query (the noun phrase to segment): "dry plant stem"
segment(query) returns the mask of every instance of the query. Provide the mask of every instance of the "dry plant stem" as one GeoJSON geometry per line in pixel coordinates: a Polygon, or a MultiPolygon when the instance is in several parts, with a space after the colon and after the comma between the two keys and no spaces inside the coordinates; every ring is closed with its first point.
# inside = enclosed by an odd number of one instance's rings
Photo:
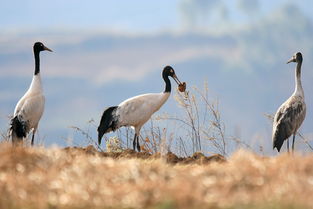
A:
{"type": "Polygon", "coordinates": [[[159,127],[155,127],[154,123],[154,119],[151,119],[149,124],[150,124],[149,128],[143,127],[142,131],[141,131],[144,137],[142,137],[142,142],[143,140],[142,147],[143,145],[143,150],[150,153],[155,153],[159,152],[160,148],[160,142],[161,134],[160,129],[159,127]]]}
{"type": "MultiPolygon", "coordinates": [[[[134,135],[133,131],[131,127],[124,127],[123,129],[119,129],[115,132],[117,133],[117,137],[118,139],[122,139],[126,138],[126,143],[125,140],[120,140],[121,142],[121,146],[126,149],[129,148],[131,147],[129,146],[132,146],[133,139],[134,135]]],[[[140,137],[139,141],[141,139],[140,137]]]]}
{"type": "Polygon", "coordinates": [[[9,142],[10,140],[9,131],[6,132],[8,133],[0,132],[0,136],[1,140],[0,141],[3,142],[9,142]]]}
{"type": "Polygon", "coordinates": [[[191,137],[192,149],[193,152],[199,151],[203,151],[203,146],[204,140],[208,140],[219,153],[226,156],[227,152],[225,132],[225,126],[222,122],[218,107],[218,102],[209,102],[208,95],[208,89],[206,84],[203,92],[194,87],[190,91],[185,93],[184,95],[179,93],[176,97],[176,99],[186,114],[186,118],[179,118],[171,116],[165,119],[175,120],[185,125],[191,137]]]}
{"type": "Polygon", "coordinates": [[[177,138],[179,139],[180,143],[181,146],[179,147],[181,147],[180,152],[181,154],[183,150],[183,152],[185,157],[188,156],[186,149],[185,143],[184,142],[181,137],[177,138]]]}
{"type": "Polygon", "coordinates": [[[243,145],[246,147],[244,148],[248,148],[250,151],[254,151],[254,149],[247,143],[243,141],[239,138],[235,137],[230,137],[231,140],[235,141],[236,145],[237,143],[237,147],[238,149],[238,145],[243,145]]]}
{"type": "Polygon", "coordinates": [[[308,140],[299,132],[297,132],[297,134],[304,142],[313,152],[313,147],[309,144],[308,140]]]}
{"type": "MultiPolygon", "coordinates": [[[[213,104],[215,103],[209,103],[208,99],[209,98],[205,96],[208,94],[204,94],[196,88],[195,89],[201,97],[202,99],[205,103],[212,114],[214,118],[213,122],[213,126],[215,126],[218,130],[218,132],[221,138],[222,142],[222,146],[219,148],[223,155],[226,155],[226,143],[224,134],[225,132],[225,126],[222,124],[220,115],[218,107],[218,101],[216,101],[216,105],[213,104]]],[[[207,92],[207,89],[206,90],[207,92]]]]}
{"type": "Polygon", "coordinates": [[[192,130],[191,131],[191,136],[193,152],[200,151],[201,151],[201,141],[200,130],[199,115],[196,100],[194,95],[190,96],[192,97],[188,96],[191,94],[187,94],[187,96],[183,98],[185,100],[184,103],[183,107],[185,112],[186,112],[187,118],[186,122],[187,121],[190,123],[189,126],[192,130]]]}
{"type": "Polygon", "coordinates": [[[94,146],[98,148],[98,150],[103,151],[104,151],[99,145],[96,140],[93,139],[88,132],[85,131],[78,127],[74,126],[70,126],[69,128],[73,129],[78,132],[82,134],[87,139],[89,144],[93,144],[94,146]]]}

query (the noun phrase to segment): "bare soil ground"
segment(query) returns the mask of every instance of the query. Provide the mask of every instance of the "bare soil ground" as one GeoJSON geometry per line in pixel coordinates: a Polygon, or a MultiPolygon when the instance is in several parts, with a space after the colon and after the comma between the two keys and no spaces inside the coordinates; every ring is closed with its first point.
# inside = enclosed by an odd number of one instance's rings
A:
{"type": "Polygon", "coordinates": [[[146,152],[137,152],[131,149],[127,149],[122,152],[101,152],[97,151],[92,145],[85,147],[68,147],[64,149],[64,150],[70,154],[72,153],[76,154],[78,152],[84,154],[99,155],[103,157],[107,157],[115,159],[130,159],[135,158],[133,159],[151,160],[160,159],[160,158],[166,162],[172,164],[207,164],[213,162],[226,162],[226,158],[224,156],[217,154],[209,156],[205,156],[203,153],[197,152],[192,155],[192,156],[184,158],[185,157],[179,157],[175,155],[176,154],[170,152],[166,154],[162,157],[160,153],[155,154],[151,154],[146,152]]]}
{"type": "Polygon", "coordinates": [[[180,158],[172,153],[163,156],[144,153],[137,153],[131,150],[126,150],[120,153],[107,153],[99,152],[91,146],[84,148],[38,148],[12,147],[7,144],[0,144],[0,208],[9,209],[21,208],[26,209],[51,209],[120,208],[156,208],[160,209],[185,208],[305,208],[313,208],[313,154],[304,156],[283,154],[276,157],[262,157],[243,150],[239,150],[226,160],[223,156],[215,155],[207,157],[200,153],[196,153],[192,156],[187,158],[180,158]]]}

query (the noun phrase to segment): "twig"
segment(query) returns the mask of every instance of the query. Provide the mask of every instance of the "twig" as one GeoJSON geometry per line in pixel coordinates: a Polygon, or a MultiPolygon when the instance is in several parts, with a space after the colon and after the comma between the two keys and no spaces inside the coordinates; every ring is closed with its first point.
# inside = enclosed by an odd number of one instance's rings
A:
{"type": "Polygon", "coordinates": [[[297,134],[304,142],[313,152],[313,147],[309,144],[308,140],[299,132],[297,134]]]}
{"type": "Polygon", "coordinates": [[[104,152],[104,151],[98,143],[90,136],[88,132],[85,131],[78,127],[74,126],[70,126],[69,128],[73,129],[78,132],[80,133],[88,139],[89,143],[90,143],[97,147],[100,151],[104,152]]]}

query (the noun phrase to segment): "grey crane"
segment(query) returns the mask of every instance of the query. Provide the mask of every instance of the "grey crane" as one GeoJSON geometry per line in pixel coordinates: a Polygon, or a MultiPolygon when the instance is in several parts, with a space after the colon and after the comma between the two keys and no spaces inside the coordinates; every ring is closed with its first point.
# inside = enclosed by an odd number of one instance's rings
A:
{"type": "Polygon", "coordinates": [[[287,63],[293,62],[297,63],[295,71],[295,90],[291,97],[284,102],[279,108],[275,115],[273,125],[273,131],[272,135],[273,145],[273,149],[277,148],[278,152],[279,152],[285,139],[287,142],[287,148],[289,153],[289,137],[293,134],[292,151],[294,151],[294,146],[295,136],[299,128],[303,122],[305,118],[306,112],[306,106],[304,98],[304,93],[301,82],[301,67],[303,60],[302,54],[298,51],[287,63]]]}

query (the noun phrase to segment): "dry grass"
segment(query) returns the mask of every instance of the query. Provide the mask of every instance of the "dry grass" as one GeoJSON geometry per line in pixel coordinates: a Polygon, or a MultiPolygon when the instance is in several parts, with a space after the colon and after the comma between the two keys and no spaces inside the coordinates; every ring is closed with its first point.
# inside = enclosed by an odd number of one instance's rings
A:
{"type": "Polygon", "coordinates": [[[193,156],[194,161],[177,163],[169,160],[173,154],[169,154],[162,158],[157,155],[144,154],[137,154],[128,150],[122,153],[100,153],[91,147],[84,148],[68,148],[64,149],[56,148],[26,148],[20,147],[14,148],[6,144],[0,144],[0,208],[13,209],[17,208],[32,209],[39,209],[106,208],[158,208],[162,209],[183,208],[312,208],[313,180],[313,155],[304,156],[283,154],[277,157],[264,158],[242,150],[236,152],[225,162],[219,157],[213,160],[207,160],[200,153],[193,156]]]}

